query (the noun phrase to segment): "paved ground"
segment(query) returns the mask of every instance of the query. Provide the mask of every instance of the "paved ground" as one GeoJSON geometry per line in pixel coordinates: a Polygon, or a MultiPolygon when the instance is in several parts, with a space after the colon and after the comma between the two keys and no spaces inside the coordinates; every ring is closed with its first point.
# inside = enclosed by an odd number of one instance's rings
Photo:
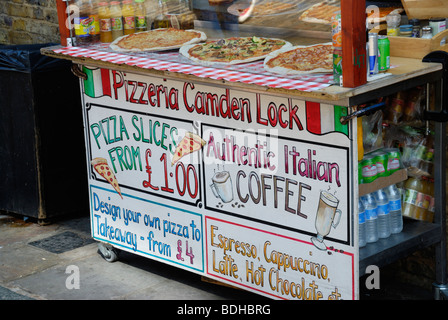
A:
{"type": "Polygon", "coordinates": [[[61,300],[135,299],[152,300],[150,299],[169,300],[183,299],[194,300],[248,299],[263,299],[263,297],[239,290],[202,281],[200,276],[132,254],[121,252],[119,260],[113,263],[106,262],[97,252],[97,243],[90,240],[89,221],[87,217],[69,219],[45,226],[9,216],[0,216],[0,300],[32,299],[61,300]],[[78,269],[80,274],[79,289],[67,289],[66,282],[70,288],[76,284],[74,274],[78,269]]]}
{"type": "MultiPolygon", "coordinates": [[[[0,215],[0,300],[124,300],[128,299],[137,300],[231,300],[250,299],[265,300],[264,297],[240,290],[202,281],[201,276],[142,257],[124,252],[120,254],[119,260],[113,263],[106,262],[97,252],[97,243],[90,238],[89,221],[88,216],[67,218],[46,226],[41,226],[33,222],[25,221],[20,217],[0,215]],[[79,271],[79,290],[74,275],[79,271]]],[[[382,291],[362,291],[361,300],[387,300],[394,299],[411,300],[432,299],[432,294],[408,285],[382,284],[382,291]]]]}

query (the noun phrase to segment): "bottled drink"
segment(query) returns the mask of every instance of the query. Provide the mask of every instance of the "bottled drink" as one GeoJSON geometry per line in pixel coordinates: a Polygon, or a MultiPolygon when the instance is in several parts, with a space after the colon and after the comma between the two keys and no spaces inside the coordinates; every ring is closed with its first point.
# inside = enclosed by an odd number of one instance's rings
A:
{"type": "Polygon", "coordinates": [[[135,11],[134,7],[133,0],[125,0],[121,3],[123,3],[122,11],[123,19],[123,24],[124,34],[126,35],[130,34],[135,33],[135,11]]]}
{"type": "Polygon", "coordinates": [[[414,121],[421,112],[421,100],[423,96],[423,87],[417,87],[410,91],[409,91],[408,95],[403,111],[403,121],[414,121]]]}
{"type": "Polygon", "coordinates": [[[401,194],[399,190],[395,184],[394,184],[387,187],[386,190],[389,202],[390,227],[392,234],[396,234],[401,232],[403,228],[402,208],[401,201],[401,194]]]}
{"type": "Polygon", "coordinates": [[[366,227],[365,208],[363,202],[359,198],[358,205],[359,225],[358,237],[358,241],[359,247],[364,247],[366,244],[366,227]]]}
{"type": "Polygon", "coordinates": [[[417,164],[419,170],[420,170],[421,174],[428,176],[432,176],[433,174],[433,166],[434,148],[434,144],[433,137],[431,133],[428,133],[424,140],[422,144],[422,148],[424,153],[420,155],[420,158],[417,164]]]}
{"type": "Polygon", "coordinates": [[[430,203],[428,208],[425,214],[425,218],[424,220],[429,222],[433,222],[434,218],[435,207],[434,188],[434,181],[433,179],[429,179],[429,189],[430,203]]]}
{"type": "Polygon", "coordinates": [[[96,0],[89,0],[89,10],[90,12],[89,16],[92,21],[92,23],[90,27],[91,43],[98,43],[100,40],[100,29],[99,20],[98,9],[98,5],[96,0]]]}
{"type": "Polygon", "coordinates": [[[384,189],[381,189],[374,192],[375,199],[377,204],[377,218],[378,234],[379,238],[387,238],[391,235],[390,225],[389,202],[387,195],[384,189]]]}
{"type": "Polygon", "coordinates": [[[420,190],[422,191],[417,194],[416,205],[415,218],[419,220],[425,220],[426,213],[429,207],[431,201],[431,197],[429,194],[431,193],[429,179],[423,176],[421,179],[422,189],[420,190]]]}
{"type": "Polygon", "coordinates": [[[119,37],[123,36],[123,32],[122,13],[121,6],[119,1],[112,1],[110,4],[111,25],[112,31],[112,41],[118,38],[119,37]]]}
{"type": "Polygon", "coordinates": [[[87,0],[77,0],[74,4],[78,6],[79,11],[79,15],[74,17],[74,23],[76,43],[77,46],[87,46],[91,44],[91,40],[90,29],[92,22],[91,18],[89,16],[90,12],[89,11],[89,5],[87,0]]]}
{"type": "Polygon", "coordinates": [[[161,0],[159,0],[158,8],[156,17],[155,18],[153,23],[154,23],[153,29],[164,28],[169,28],[171,24],[170,23],[169,17],[167,15],[167,7],[165,1],[161,0]]]}
{"type": "Polygon", "coordinates": [[[104,43],[108,43],[112,42],[111,18],[109,4],[106,2],[100,2],[99,5],[99,9],[100,33],[100,41],[104,43]]]}
{"type": "Polygon", "coordinates": [[[145,0],[135,0],[135,31],[138,32],[146,31],[147,30],[146,11],[145,4],[145,0]]]}
{"type": "Polygon", "coordinates": [[[403,216],[415,219],[416,217],[416,212],[417,208],[416,204],[418,193],[422,192],[422,184],[420,178],[411,177],[406,180],[404,187],[403,203],[402,212],[403,216]]]}
{"type": "Polygon", "coordinates": [[[366,226],[366,242],[371,243],[376,242],[378,239],[377,216],[377,207],[375,199],[373,194],[368,194],[360,198],[363,203],[365,208],[366,226]]]}
{"type": "Polygon", "coordinates": [[[402,116],[405,103],[405,92],[401,91],[397,93],[391,98],[391,99],[388,110],[388,116],[387,120],[391,122],[392,123],[398,123],[402,116]]]}

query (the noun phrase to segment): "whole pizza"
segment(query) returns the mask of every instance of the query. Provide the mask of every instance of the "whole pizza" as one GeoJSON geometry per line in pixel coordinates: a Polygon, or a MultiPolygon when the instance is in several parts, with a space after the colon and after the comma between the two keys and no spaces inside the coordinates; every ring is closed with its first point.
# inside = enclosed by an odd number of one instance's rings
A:
{"type": "Polygon", "coordinates": [[[198,43],[206,40],[206,36],[203,32],[195,30],[183,30],[171,28],[165,28],[163,29],[155,29],[148,31],[136,33],[124,36],[118,38],[110,44],[110,48],[115,51],[124,52],[160,51],[180,48],[182,45],[189,44],[198,43]]]}
{"type": "MultiPolygon", "coordinates": [[[[253,16],[263,16],[281,13],[293,9],[295,9],[297,5],[294,3],[289,3],[281,1],[268,1],[261,3],[256,3],[253,7],[251,14],[253,16]]],[[[227,11],[232,14],[238,16],[243,15],[249,11],[251,7],[246,3],[235,3],[228,8],[227,11]]]]}
{"type": "Polygon", "coordinates": [[[397,7],[382,7],[370,6],[366,8],[367,14],[367,21],[371,23],[378,22],[385,22],[386,20],[387,15],[394,13],[401,14],[404,10],[403,8],[397,7]]]}
{"type": "Polygon", "coordinates": [[[264,67],[267,71],[283,75],[297,75],[313,73],[327,73],[333,71],[333,46],[329,42],[324,44],[318,44],[310,46],[298,46],[288,49],[284,49],[274,52],[266,57],[264,63],[264,67]]]}
{"type": "Polygon", "coordinates": [[[254,37],[234,37],[216,40],[211,40],[204,43],[188,45],[185,45],[180,48],[180,53],[189,59],[203,65],[208,66],[218,63],[230,65],[250,62],[263,59],[270,53],[279,49],[292,47],[291,43],[281,39],[257,37],[253,36],[254,37]]]}
{"type": "MultiPolygon", "coordinates": [[[[341,10],[340,0],[325,0],[315,4],[303,12],[299,19],[300,20],[306,22],[318,23],[323,24],[330,24],[332,16],[337,12],[341,10]]],[[[405,10],[400,6],[381,6],[371,5],[366,8],[367,17],[367,21],[371,23],[374,22],[382,22],[386,21],[386,16],[392,12],[401,14],[405,10]]]]}
{"type": "Polygon", "coordinates": [[[318,23],[323,24],[331,24],[331,19],[335,12],[340,10],[340,0],[326,0],[315,4],[308,9],[303,12],[299,19],[300,20],[306,22],[318,23]]]}

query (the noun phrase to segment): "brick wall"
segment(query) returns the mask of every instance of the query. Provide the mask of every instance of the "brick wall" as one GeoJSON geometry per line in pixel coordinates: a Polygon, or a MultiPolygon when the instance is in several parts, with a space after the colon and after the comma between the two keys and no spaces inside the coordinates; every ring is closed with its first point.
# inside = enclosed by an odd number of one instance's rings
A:
{"type": "Polygon", "coordinates": [[[0,44],[33,44],[53,42],[60,43],[56,4],[56,0],[0,0],[0,44]]]}

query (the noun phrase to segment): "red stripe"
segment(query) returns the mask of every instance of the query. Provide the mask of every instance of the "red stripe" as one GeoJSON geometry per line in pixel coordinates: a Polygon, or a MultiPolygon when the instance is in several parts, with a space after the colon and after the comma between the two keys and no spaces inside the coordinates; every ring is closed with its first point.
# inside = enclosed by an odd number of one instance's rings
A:
{"type": "Polygon", "coordinates": [[[307,129],[308,131],[315,134],[321,134],[321,119],[320,104],[315,102],[311,102],[307,101],[306,104],[306,109],[307,129]]]}
{"type": "Polygon", "coordinates": [[[104,95],[111,97],[111,93],[110,76],[110,71],[107,69],[101,69],[101,77],[103,92],[104,95]]]}

